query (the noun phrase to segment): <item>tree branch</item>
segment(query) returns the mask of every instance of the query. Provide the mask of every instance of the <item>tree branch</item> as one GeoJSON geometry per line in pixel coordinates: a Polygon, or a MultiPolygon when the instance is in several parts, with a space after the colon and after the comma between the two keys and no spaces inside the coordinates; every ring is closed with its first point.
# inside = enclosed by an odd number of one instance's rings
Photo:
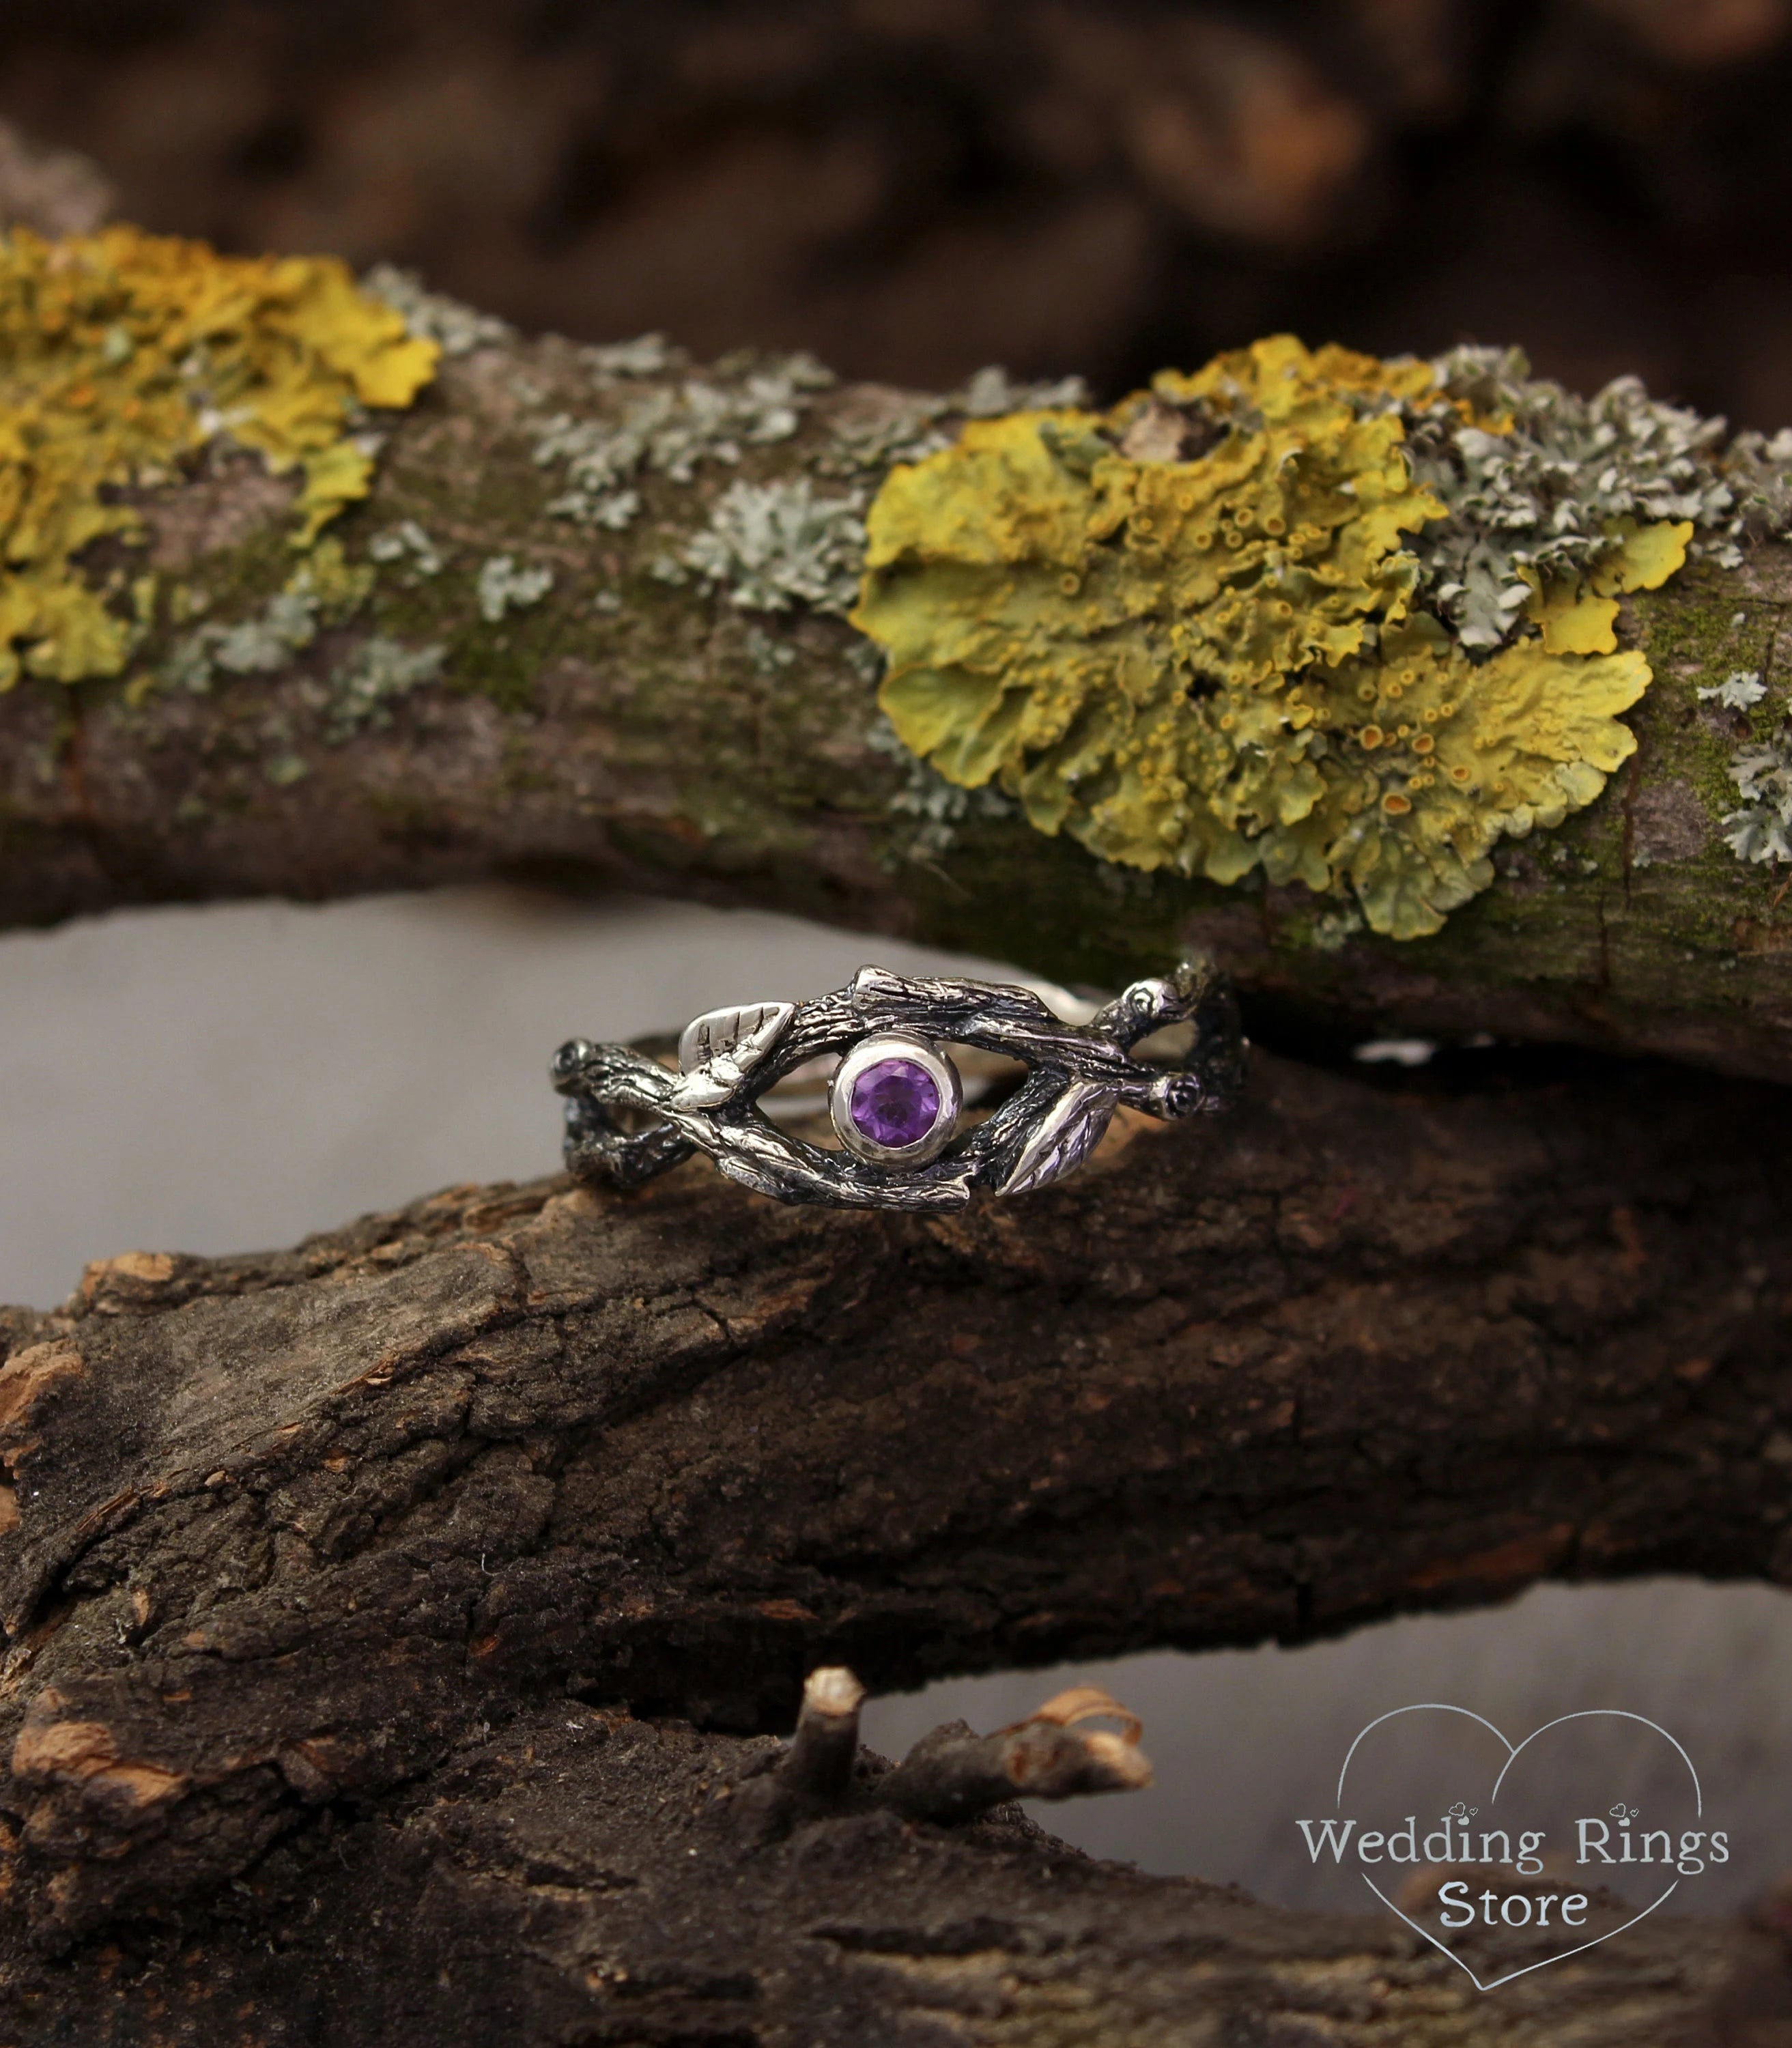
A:
{"type": "Polygon", "coordinates": [[[1,919],[34,924],[126,903],[273,892],[310,898],[508,873],[588,887],[609,882],[770,906],[1006,956],[1058,977],[1113,986],[1195,945],[1212,949],[1267,1018],[1569,1040],[1784,1079],[1792,1070],[1792,919],[1775,867],[1740,863],[1717,830],[1736,795],[1728,771],[1747,721],[1695,694],[1736,665],[1773,679],[1778,623],[1792,590],[1792,551],[1763,545],[1736,571],[1697,568],[1629,603],[1619,630],[1648,654],[1657,681],[1631,717],[1640,750],[1599,801],[1558,831],[1509,844],[1499,881],[1425,941],[1325,935],[1317,902],[1297,886],[1253,892],[1114,867],[929,778],[880,734],[867,642],[824,609],[851,589],[851,550],[835,545],[905,440],[954,416],[883,386],[815,388],[778,365],[735,359],[700,380],[735,409],[630,481],[641,507],[612,531],[614,493],[580,498],[588,524],[560,515],[577,449],[608,448],[626,412],[660,391],[671,405],[691,380],[677,363],[625,376],[608,355],[552,339],[474,347],[409,413],[392,416],[372,498],[336,529],[376,579],[360,611],[297,647],[251,641],[211,659],[204,623],[254,622],[293,568],[282,538],[291,491],[241,459],[214,456],[203,475],[145,495],[148,563],[180,592],[122,685],[22,687],[0,701],[1,919]],[[700,547],[723,491],[742,479],[800,487],[816,519],[813,559],[789,586],[700,547]],[[785,401],[801,423],[783,440],[754,441],[785,401]],[[770,370],[783,397],[756,401],[751,379],[770,370]]]}
{"type": "MultiPolygon", "coordinates": [[[[1389,2039],[1420,2039],[1425,2001],[1456,1996],[1451,1965],[1379,1926],[1275,1914],[1197,1887],[1088,1867],[1001,1817],[947,1829],[898,1816],[972,1812],[1042,1764],[1080,1790],[1061,1736],[1101,1763],[1061,1701],[1025,1738],[944,1733],[869,1791],[844,1772],[857,1689],[843,1674],[813,1682],[806,1732],[773,1779],[774,1826],[719,1821],[796,1706],[805,1671],[844,1662],[880,1687],[995,1663],[1311,1635],[1398,1609],[1485,1600],[1540,1577],[1669,1569],[1790,1578],[1787,1114],[1778,1090],[1660,1070],[1476,1098],[1384,1089],[1263,1059],[1236,1118],[1199,1128],[1125,1121],[1079,1178],[1026,1200],[939,1217],[793,1210],[743,1193],[695,1161],[637,1193],[462,1188],[273,1255],[208,1261],[141,1252],[95,1266],[64,1310],[9,1313],[0,1445],[10,1477],[0,1591],[12,1643],[2,1687],[14,2011],[84,2016],[83,2038],[125,2038],[151,1992],[183,2014],[227,1996],[266,2014],[308,1985],[289,2041],[373,2042],[407,1998],[447,2044],[482,2039],[497,2001],[593,2040],[875,2039],[936,1999],[977,2039],[1003,2011],[1033,2040],[1065,1997],[1098,2000],[1105,2041],[1148,2040],[1162,2014],[1356,2011],[1369,1980],[1389,2039]],[[341,1992],[315,1989],[321,1953],[347,1958],[341,1992]],[[125,1975],[104,1960],[146,1921],[125,1975]],[[64,1959],[31,1961],[24,1927],[64,1959]]],[[[1770,1946],[1738,1931],[1663,1928],[1638,1961],[1612,1943],[1578,1984],[1457,2007],[1464,2038],[1560,2038],[1564,2000],[1616,2002],[1588,2039],[1716,2039],[1742,2000],[1786,2001],[1770,1946]]]]}
{"type": "MultiPolygon", "coordinates": [[[[634,1193],[464,1187],[265,1258],[132,1254],[96,1265],[60,1312],[0,1311],[1,1740],[0,2034],[133,2042],[151,2032],[356,2048],[427,2030],[436,2042],[1152,2042],[1192,2025],[1239,2039],[1457,2040],[1764,2042],[1792,2007],[1784,1957],[1766,1933],[1673,1923],[1488,2002],[1403,1928],[1271,1912],[1228,1894],[1085,1864],[1018,1817],[1011,1796],[1142,1787],[1149,1775],[1124,1710],[1075,1690],[993,1735],[942,1728],[894,1766],[858,1747],[860,1689],[997,1663],[1310,1636],[1402,1609],[1482,1601],[1542,1577],[1670,1569],[1792,1579],[1787,1107],[1771,1086],[1651,1068],[1464,1096],[1369,1084],[1263,1059],[1247,1106],[1220,1126],[1162,1129],[1123,1110],[1092,1165],[1065,1187],[941,1216],[790,1211],[689,1164],[634,1193]]],[[[1425,943],[1320,940],[1311,900],[1138,876],[944,790],[880,738],[864,647],[842,623],[854,510],[939,405],[741,359],[692,382],[674,359],[483,337],[475,321],[439,386],[386,432],[374,495],[291,591],[290,489],[214,446],[200,473],[141,491],[145,554],[100,543],[95,576],[156,570],[135,669],[117,685],[21,688],[0,700],[1,915],[40,921],[123,902],[273,890],[308,896],[510,872],[770,903],[1115,982],[1196,941],[1213,944],[1270,1018],[1564,1038],[1782,1079],[1789,1068],[1778,886],[1716,838],[1740,714],[1700,706],[1698,675],[1745,642],[1768,673],[1792,554],[1688,573],[1628,614],[1655,667],[1632,771],[1425,943]],[[797,555],[723,542],[727,487],[778,485],[797,555]],[[605,483],[603,452],[657,390],[671,444],[605,483]]]]}

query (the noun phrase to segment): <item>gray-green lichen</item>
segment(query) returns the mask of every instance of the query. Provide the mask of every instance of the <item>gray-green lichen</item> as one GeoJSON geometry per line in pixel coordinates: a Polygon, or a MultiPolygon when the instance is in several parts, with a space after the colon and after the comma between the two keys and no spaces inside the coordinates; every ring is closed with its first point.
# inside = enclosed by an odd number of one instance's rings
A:
{"type": "MultiPolygon", "coordinates": [[[[537,424],[531,455],[537,467],[562,468],[565,487],[548,505],[549,513],[580,525],[623,530],[640,509],[641,499],[632,483],[646,473],[661,475],[677,483],[688,483],[703,463],[737,464],[747,448],[777,443],[794,436],[813,394],[832,384],[832,375],[803,355],[732,376],[712,374],[654,388],[624,401],[619,412],[584,417],[563,411],[537,424]]],[[[615,359],[638,343],[611,347],[595,378],[601,389],[619,374],[645,374],[615,359]]]]}
{"type": "Polygon", "coordinates": [[[601,379],[654,376],[671,367],[681,356],[662,333],[654,332],[617,343],[587,345],[580,350],[580,361],[593,375],[601,379]]]}
{"type": "MultiPolygon", "coordinates": [[[[274,676],[317,644],[323,628],[345,624],[363,609],[372,592],[376,572],[371,565],[350,562],[339,543],[328,539],[274,592],[245,617],[232,621],[208,619],[176,637],[153,680],[165,687],[206,694],[219,677],[274,676]]],[[[444,644],[413,645],[377,631],[351,648],[323,677],[301,671],[262,721],[262,738],[278,750],[263,762],[263,777],[276,787],[289,786],[310,773],[307,762],[292,747],[294,720],[309,717],[324,745],[339,746],[363,731],[390,725],[392,702],[423,685],[441,679],[448,653],[444,644]]],[[[440,559],[421,528],[407,521],[384,536],[392,545],[369,549],[381,559],[410,560],[425,575],[440,568],[440,559]]],[[[537,572],[517,572],[510,565],[506,602],[533,602],[537,572]]],[[[183,591],[173,609],[191,614],[209,605],[205,592],[183,591]]]]}
{"type": "Polygon", "coordinates": [[[1738,859],[1754,863],[1792,862],[1792,727],[1783,726],[1769,740],[1749,743],[1736,750],[1729,763],[1729,772],[1744,804],[1722,820],[1724,836],[1738,859]]]}
{"type": "Polygon", "coordinates": [[[903,857],[917,861],[937,860],[953,848],[963,824],[976,819],[1011,819],[1019,815],[1019,806],[994,786],[967,789],[950,782],[905,747],[887,718],[880,714],[867,730],[867,743],[873,751],[902,762],[906,771],[904,783],[890,799],[890,812],[917,822],[899,850],[903,857]]]}
{"type": "Polygon", "coordinates": [[[1017,411],[1085,406],[1091,400],[1088,388],[1082,377],[1073,374],[1053,382],[1018,382],[1011,378],[1003,366],[987,365],[973,374],[964,386],[941,401],[941,411],[960,413],[969,417],[992,417],[1017,411]]]}
{"type": "Polygon", "coordinates": [[[170,654],[170,679],[197,694],[210,688],[216,669],[236,675],[275,673],[316,638],[318,611],[312,599],[297,593],[284,592],[270,599],[260,613],[236,623],[204,625],[177,642],[170,654]]]}
{"type": "Polygon", "coordinates": [[[365,642],[330,677],[328,707],[322,735],[328,744],[341,744],[362,729],[384,729],[392,723],[391,704],[394,700],[441,677],[448,650],[438,644],[413,648],[386,636],[376,634],[365,642]]]}
{"type": "Polygon", "coordinates": [[[156,678],[166,686],[203,695],[209,690],[218,670],[239,676],[275,673],[316,640],[320,625],[349,618],[366,599],[373,584],[373,570],[347,564],[338,544],[327,540],[258,611],[240,621],[205,623],[175,639],[156,678]]]}
{"type": "Polygon", "coordinates": [[[1445,506],[1446,519],[1427,526],[1419,540],[1420,597],[1469,648],[1491,649],[1511,636],[1534,595],[1538,576],[1578,577],[1610,553],[1612,530],[1624,522],[1691,521],[1716,558],[1732,566],[1747,493],[1717,465],[1726,423],[1651,399],[1636,378],[1618,378],[1589,399],[1530,374],[1521,350],[1462,347],[1435,359],[1437,396],[1403,403],[1414,477],[1445,506]],[[1464,421],[1456,401],[1480,417],[1510,423],[1507,432],[1492,432],[1464,421]]]}
{"type": "Polygon", "coordinates": [[[793,667],[798,660],[796,648],[774,638],[756,626],[748,626],[743,637],[743,647],[755,673],[769,679],[777,677],[793,667]]]}
{"type": "Polygon", "coordinates": [[[1720,685],[1698,687],[1696,693],[1700,701],[1715,702],[1724,708],[1745,711],[1760,701],[1766,695],[1766,688],[1758,671],[1738,669],[1732,672],[1720,685]]]}
{"type": "Polygon", "coordinates": [[[487,558],[479,572],[476,587],[479,615],[489,624],[500,623],[510,611],[525,610],[541,601],[552,588],[554,579],[552,569],[545,566],[519,568],[512,555],[502,554],[487,558]]]}
{"type": "Polygon", "coordinates": [[[517,339],[517,332],[502,319],[483,312],[448,296],[429,291],[416,273],[385,262],[374,266],[361,281],[363,289],[384,301],[401,316],[413,336],[436,343],[445,357],[460,358],[483,347],[503,345],[517,339]]]}
{"type": "Polygon", "coordinates": [[[429,579],[439,573],[444,565],[444,555],[422,526],[415,518],[408,518],[371,535],[367,545],[368,556],[376,563],[402,564],[413,578],[429,579]]]}
{"type": "Polygon", "coordinates": [[[863,494],[822,497],[805,478],[761,484],[738,480],[723,492],[712,508],[708,526],[691,538],[679,557],[681,565],[742,609],[781,612],[801,603],[815,610],[844,615],[855,600],[865,544],[863,494]]]}
{"type": "Polygon", "coordinates": [[[953,436],[938,425],[945,408],[939,401],[916,398],[912,402],[893,404],[867,417],[848,414],[830,423],[830,442],[813,459],[812,467],[824,476],[849,476],[884,472],[894,464],[917,462],[950,447],[953,436]]]}
{"type": "MultiPolygon", "coordinates": [[[[1611,557],[1616,535],[1661,522],[1690,522],[1693,553],[1734,568],[1745,535],[1782,530],[1792,516],[1792,434],[1728,436],[1726,421],[1652,399],[1636,377],[1617,378],[1588,399],[1531,374],[1522,350],[1464,346],[1433,359],[1422,389],[1389,389],[1380,405],[1400,415],[1412,478],[1445,508],[1411,543],[1420,566],[1415,596],[1467,649],[1491,651],[1513,638],[1545,584],[1573,584],[1611,557]]],[[[1171,398],[1182,380],[1166,376],[1154,388],[1171,398]]],[[[1234,408],[1233,421],[1249,425],[1249,410],[1234,408]]]]}

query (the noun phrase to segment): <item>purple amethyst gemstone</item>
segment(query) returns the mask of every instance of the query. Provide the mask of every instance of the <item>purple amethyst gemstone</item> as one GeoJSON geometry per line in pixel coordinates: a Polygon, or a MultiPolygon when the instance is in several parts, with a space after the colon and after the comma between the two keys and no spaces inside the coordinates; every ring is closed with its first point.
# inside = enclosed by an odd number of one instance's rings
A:
{"type": "Polygon", "coordinates": [[[910,1146],[925,1138],[933,1129],[941,1107],[940,1091],[933,1076],[918,1063],[902,1057],[890,1057],[871,1064],[853,1080],[849,1111],[854,1126],[863,1136],[879,1145],[894,1149],[910,1146]]]}

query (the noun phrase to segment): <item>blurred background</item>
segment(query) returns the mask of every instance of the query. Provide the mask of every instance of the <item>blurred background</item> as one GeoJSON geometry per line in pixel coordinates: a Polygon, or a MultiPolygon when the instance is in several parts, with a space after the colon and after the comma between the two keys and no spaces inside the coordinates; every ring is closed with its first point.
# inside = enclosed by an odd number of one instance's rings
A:
{"type": "MultiPolygon", "coordinates": [[[[1391,353],[1475,339],[1522,343],[1538,369],[1583,390],[1632,370],[1661,394],[1767,428],[1792,418],[1792,0],[1325,0],[1325,4],[1168,5],[1162,0],[10,0],[0,14],[0,219],[76,232],[114,215],[242,251],[321,250],[400,265],[520,324],[605,339],[658,327],[703,355],[744,344],[811,348],[847,374],[944,387],[992,360],[1030,377],[1082,370],[1106,394],[1277,327],[1391,353]]],[[[507,891],[303,908],[258,904],[147,912],[0,940],[0,1298],[48,1305],[68,1291],[83,1259],[137,1247],[215,1252],[281,1242],[444,1183],[550,1171],[558,1126],[541,1062],[563,1035],[629,1036],[744,995],[835,986],[867,955],[866,942],[778,918],[634,902],[575,906],[507,891]]],[[[1074,1678],[1104,1681],[1146,1716],[1155,1791],[1041,1814],[1088,1848],[1313,1905],[1367,1904],[1308,1864],[1293,1821],[1324,1812],[1350,1738],[1375,1715],[1424,1699],[1469,1705],[1518,1737],[1553,1715],[1614,1705],[1661,1720],[1688,1747],[1736,1856],[1674,1905],[1728,1910],[1778,1879],[1792,1829],[1792,1597],[1771,1589],[1657,1581],[1623,1587],[1542,1587],[1503,1610],[1396,1621],[1340,1641],[952,1681],[871,1709],[868,1739],[894,1751],[949,1714],[998,1726],[1074,1678]]],[[[880,941],[875,956],[900,968],[948,963],[880,941]]]]}
{"type": "Polygon", "coordinates": [[[1541,370],[1587,390],[1621,371],[1746,425],[1792,421],[1791,0],[10,0],[0,14],[0,114],[34,144],[85,154],[101,177],[14,176],[72,220],[111,193],[132,219],[242,250],[329,249],[361,264],[390,258],[521,324],[603,338],[661,327],[701,354],[745,343],[810,348],[845,374],[947,388],[991,360],[1031,376],[1082,370],[1106,392],[1280,327],[1383,351],[1432,351],[1464,338],[1524,343],[1541,370]]]}

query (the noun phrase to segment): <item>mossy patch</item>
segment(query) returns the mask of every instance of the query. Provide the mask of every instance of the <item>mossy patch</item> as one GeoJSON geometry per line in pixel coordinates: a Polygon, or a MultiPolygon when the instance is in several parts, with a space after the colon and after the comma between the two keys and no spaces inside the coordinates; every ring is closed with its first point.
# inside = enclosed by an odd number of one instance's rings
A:
{"type": "MultiPolygon", "coordinates": [[[[529,709],[543,669],[556,655],[568,651],[569,611],[565,605],[551,602],[534,603],[495,625],[480,617],[467,619],[464,611],[448,615],[453,621],[446,635],[447,660],[440,680],[456,692],[484,695],[507,713],[529,709]]],[[[408,625],[404,638],[410,638],[416,629],[408,625]]]]}
{"type": "Polygon", "coordinates": [[[363,407],[405,407],[435,372],[436,343],[410,336],[399,312],[359,289],[345,266],[330,259],[223,258],[204,245],[118,227],[53,244],[21,228],[0,238],[0,689],[25,673],[68,684],[122,672],[147,623],[122,589],[95,589],[76,564],[81,551],[103,535],[135,536],[140,516],[118,493],[169,482],[197,451],[220,437],[259,452],[275,471],[301,471],[293,543],[308,547],[332,517],[369,491],[374,456],[356,432],[363,407]]]}
{"type": "Polygon", "coordinates": [[[889,665],[880,699],[902,742],[959,785],[1007,789],[1042,832],[1069,832],[1108,861],[1235,882],[1249,872],[1355,899],[1371,928],[1402,939],[1425,935],[1493,879],[1492,848],[1588,804],[1635,743],[1619,718],[1650,681],[1639,652],[1604,652],[1615,594],[1660,581],[1684,554],[1686,532],[1614,519],[1581,555],[1530,582],[1547,625],[1514,619],[1504,646],[1477,660],[1419,599],[1424,529],[1450,516],[1439,495],[1414,479],[1407,426],[1448,421],[1484,438],[1510,424],[1449,389],[1432,365],[1392,363],[1279,337],[1218,359],[1196,376],[1169,375],[1107,415],[1065,407],[970,423],[953,448],[892,472],[869,513],[867,572],[854,621],[885,649],[889,665]]]}

